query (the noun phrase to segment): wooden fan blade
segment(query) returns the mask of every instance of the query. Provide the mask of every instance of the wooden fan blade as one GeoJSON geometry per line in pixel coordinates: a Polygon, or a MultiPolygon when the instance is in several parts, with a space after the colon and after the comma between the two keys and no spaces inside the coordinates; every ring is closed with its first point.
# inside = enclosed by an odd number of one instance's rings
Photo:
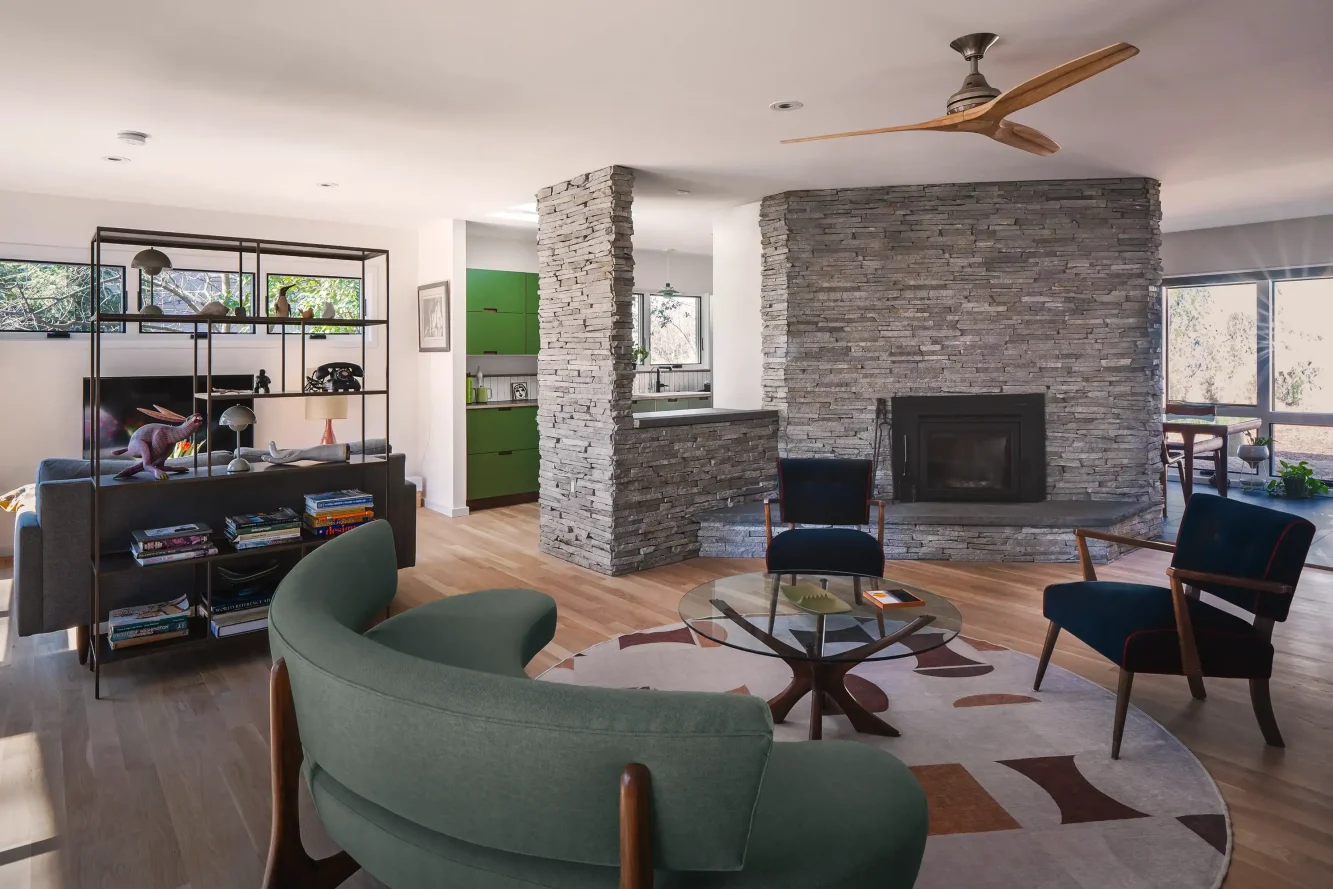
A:
{"type": "Polygon", "coordinates": [[[988,120],[998,121],[1017,111],[1030,106],[1137,55],[1140,50],[1129,44],[1121,42],[1093,52],[1040,74],[1006,91],[990,102],[973,110],[978,111],[977,117],[988,120]]]}
{"type": "Polygon", "coordinates": [[[994,140],[1038,155],[1047,156],[1056,153],[1060,147],[1055,141],[1034,128],[1008,121],[1000,121],[994,130],[984,133],[994,140]]]}
{"type": "Polygon", "coordinates": [[[922,130],[954,131],[961,129],[966,121],[958,115],[949,115],[944,117],[915,124],[872,129],[782,140],[780,144],[788,144],[841,138],[903,131],[922,130]]]}

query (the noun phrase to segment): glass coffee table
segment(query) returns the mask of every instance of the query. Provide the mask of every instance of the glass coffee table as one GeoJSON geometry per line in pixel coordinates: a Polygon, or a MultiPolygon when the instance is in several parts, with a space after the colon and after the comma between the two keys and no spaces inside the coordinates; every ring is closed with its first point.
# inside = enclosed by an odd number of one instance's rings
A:
{"type": "Polygon", "coordinates": [[[890,579],[814,572],[798,575],[754,573],[723,578],[695,587],[683,597],[678,608],[682,620],[696,633],[721,645],[781,659],[791,667],[794,676],[789,686],[768,702],[775,722],[782,723],[794,705],[809,692],[811,699],[810,739],[819,740],[823,713],[843,713],[858,732],[897,737],[900,732],[856,701],[846,688],[845,674],[862,662],[910,657],[948,644],[961,632],[961,617],[956,607],[941,595],[890,579]],[[922,604],[882,608],[864,593],[874,590],[904,590],[920,600],[922,604]]]}

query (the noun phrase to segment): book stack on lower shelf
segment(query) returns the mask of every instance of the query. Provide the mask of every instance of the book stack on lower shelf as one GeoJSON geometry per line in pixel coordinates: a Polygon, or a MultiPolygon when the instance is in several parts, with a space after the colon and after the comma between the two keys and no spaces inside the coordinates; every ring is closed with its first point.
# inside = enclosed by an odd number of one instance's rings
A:
{"type": "Polygon", "coordinates": [[[132,532],[131,554],[137,563],[142,566],[194,559],[218,554],[218,550],[211,540],[211,529],[203,523],[189,523],[153,529],[136,530],[132,532]]]}
{"type": "Polygon", "coordinates": [[[266,629],[268,624],[268,608],[281,575],[281,562],[276,560],[250,569],[233,569],[223,566],[217,567],[219,585],[200,606],[201,614],[209,619],[209,631],[214,636],[220,638],[266,629]]]}
{"type": "Polygon", "coordinates": [[[306,495],[303,522],[307,531],[320,538],[328,538],[336,536],[374,519],[372,496],[360,490],[348,489],[317,494],[306,495]]]}
{"type": "Polygon", "coordinates": [[[247,550],[294,542],[301,539],[301,520],[297,513],[288,506],[274,511],[232,516],[226,518],[226,536],[237,550],[247,550]]]}
{"type": "Polygon", "coordinates": [[[192,613],[188,594],[170,602],[116,609],[109,612],[107,641],[112,650],[116,650],[188,635],[189,629],[189,619],[192,613]]]}

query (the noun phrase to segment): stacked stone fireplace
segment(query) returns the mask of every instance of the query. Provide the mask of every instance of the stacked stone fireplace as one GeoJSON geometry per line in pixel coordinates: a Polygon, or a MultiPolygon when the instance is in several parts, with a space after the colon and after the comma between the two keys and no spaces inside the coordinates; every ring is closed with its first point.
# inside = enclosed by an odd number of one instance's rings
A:
{"type": "Polygon", "coordinates": [[[1108,530],[1156,535],[1160,527],[1161,282],[1159,185],[1148,179],[1098,179],[899,186],[790,192],[767,197],[761,207],[763,276],[761,308],[765,406],[780,410],[780,449],[792,456],[871,457],[880,432],[879,496],[910,505],[889,554],[910,557],[1071,558],[1074,544],[1067,525],[1045,526],[1041,510],[1104,511],[1108,530]],[[991,475],[959,465],[951,484],[929,488],[930,467],[912,451],[909,404],[950,395],[972,413],[985,397],[1039,405],[1040,419],[1024,436],[1000,420],[975,435],[934,424],[936,442],[951,449],[956,463],[1008,460],[991,475]],[[980,500],[964,514],[988,517],[990,533],[929,504],[980,500]],[[876,401],[894,404],[885,423],[876,418],[876,401]]]}

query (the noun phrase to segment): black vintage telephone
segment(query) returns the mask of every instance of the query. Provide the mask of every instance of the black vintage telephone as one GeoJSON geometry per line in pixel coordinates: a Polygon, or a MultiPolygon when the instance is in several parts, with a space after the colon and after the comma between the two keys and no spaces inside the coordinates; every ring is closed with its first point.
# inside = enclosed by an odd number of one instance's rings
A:
{"type": "Polygon", "coordinates": [[[320,365],[306,380],[306,391],[313,392],[323,391],[346,392],[356,392],[361,390],[361,385],[357,378],[364,376],[362,369],[359,365],[349,362],[333,362],[320,365]]]}

